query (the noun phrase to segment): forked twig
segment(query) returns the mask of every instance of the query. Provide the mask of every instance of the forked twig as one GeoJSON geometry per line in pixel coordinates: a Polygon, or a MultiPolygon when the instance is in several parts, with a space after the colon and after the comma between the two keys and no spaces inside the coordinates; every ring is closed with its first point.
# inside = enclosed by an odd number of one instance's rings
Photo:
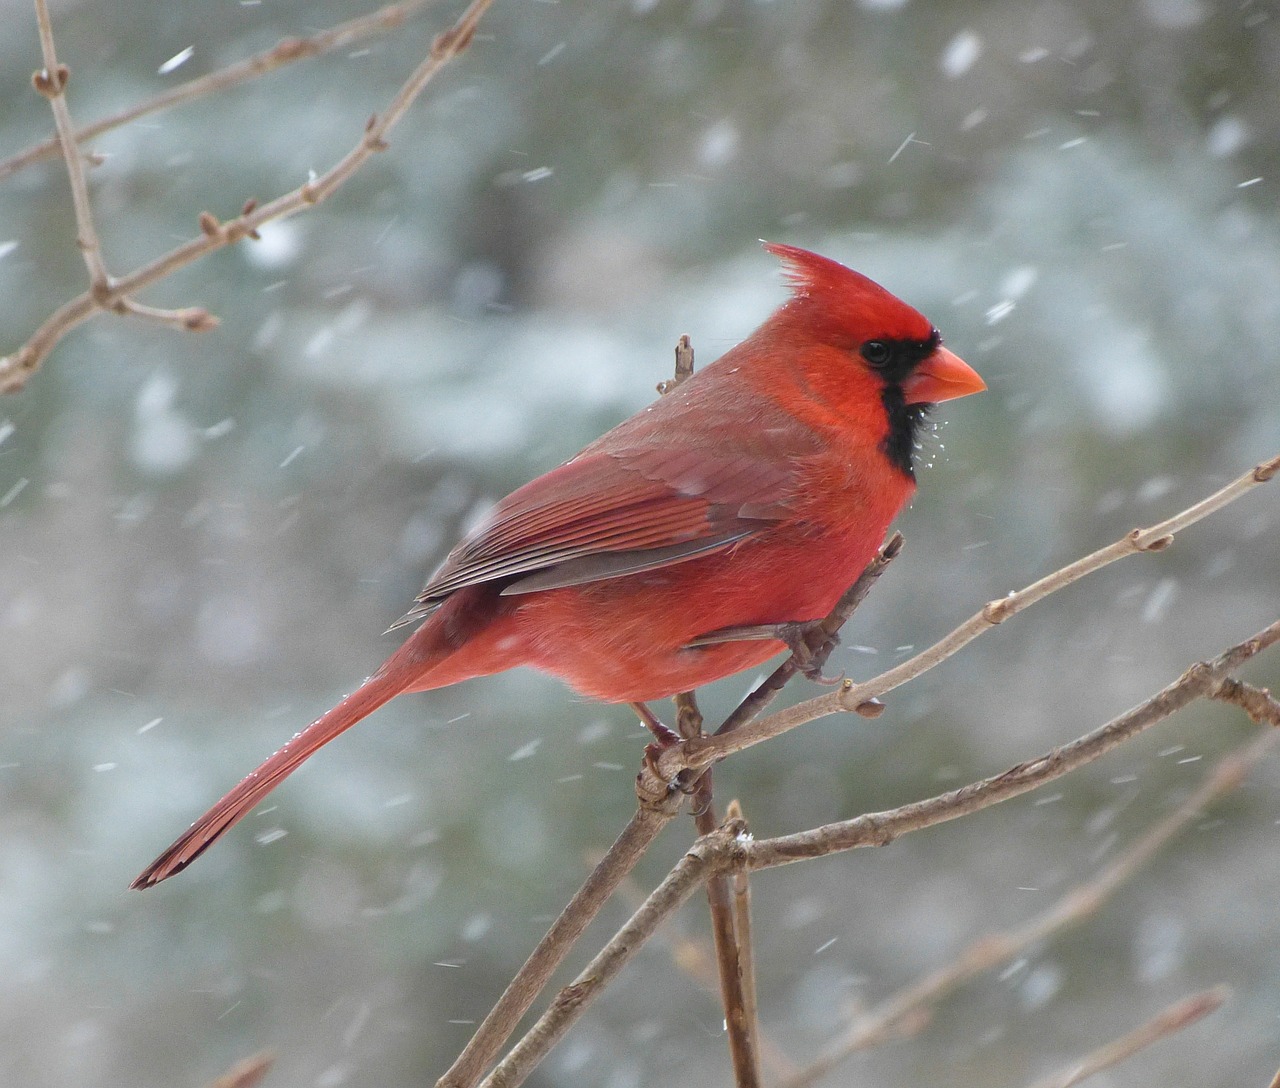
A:
{"type": "Polygon", "coordinates": [[[860,847],[887,844],[903,834],[938,824],[1017,796],[1095,760],[1195,700],[1212,694],[1233,670],[1280,639],[1280,620],[1210,661],[1193,665],[1181,677],[1134,709],[1065,746],[992,777],[936,797],[794,835],[756,841],[744,838],[729,824],[698,840],[643,904],[574,981],[557,995],[550,1007],[482,1083],[485,1088],[516,1088],[669,915],[679,908],[701,884],[717,873],[766,868],[860,847]]]}
{"type": "Polygon", "coordinates": [[[660,806],[642,803],[630,822],[554,922],[467,1043],[466,1047],[437,1083],[437,1088],[470,1088],[500,1050],[520,1020],[554,972],[623,879],[630,873],[659,833],[677,813],[682,797],[672,792],[660,806]]]}
{"type": "Polygon", "coordinates": [[[353,148],[325,173],[263,205],[248,201],[238,216],[224,223],[207,212],[199,216],[200,234],[134,271],[112,279],[104,288],[87,291],[60,306],[15,353],[0,358],[0,393],[20,390],[65,334],[99,312],[118,309],[130,295],[220,248],[253,236],[266,222],[294,215],[326,199],[377,153],[388,148],[386,137],[434,75],[471,45],[477,25],[494,0],[473,0],[450,28],[437,35],[426,58],[400,88],[383,114],[371,116],[360,139],[353,148]]]}
{"type": "Polygon", "coordinates": [[[1139,705],[1098,728],[1057,749],[1013,767],[999,774],[931,798],[881,813],[871,813],[791,835],[753,842],[746,848],[751,868],[765,868],[854,848],[886,845],[905,833],[946,822],[1018,796],[1097,759],[1201,697],[1211,697],[1232,672],[1261,651],[1280,641],[1280,619],[1211,661],[1194,664],[1175,681],[1139,705]]]}
{"type": "Polygon", "coordinates": [[[696,841],[661,883],[627,922],[569,985],[559,992],[549,1008],[481,1084],[481,1088],[517,1088],[581,1014],[652,935],[661,923],[684,904],[713,873],[725,870],[728,855],[741,840],[735,827],[724,826],[696,841]]]}

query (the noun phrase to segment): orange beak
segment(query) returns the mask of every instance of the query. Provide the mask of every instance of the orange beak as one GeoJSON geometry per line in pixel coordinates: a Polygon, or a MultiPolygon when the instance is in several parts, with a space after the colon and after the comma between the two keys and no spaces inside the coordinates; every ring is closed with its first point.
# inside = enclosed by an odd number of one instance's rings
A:
{"type": "Polygon", "coordinates": [[[961,359],[944,347],[940,346],[918,366],[902,384],[906,403],[937,403],[962,397],[985,390],[987,386],[981,377],[961,359]]]}

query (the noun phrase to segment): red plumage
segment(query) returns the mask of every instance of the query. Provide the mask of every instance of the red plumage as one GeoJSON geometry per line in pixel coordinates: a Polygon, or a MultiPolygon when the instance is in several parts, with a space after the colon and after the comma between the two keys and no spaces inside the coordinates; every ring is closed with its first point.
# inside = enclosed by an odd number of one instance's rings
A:
{"type": "Polygon", "coordinates": [[[581,694],[611,702],[639,702],[668,696],[760,664],[785,648],[778,640],[728,641],[690,647],[701,636],[726,629],[821,619],[875,553],[890,523],[915,490],[909,457],[924,405],[981,390],[981,378],[943,347],[928,320],[875,283],[829,259],[791,246],[767,245],[782,260],[793,292],[790,299],[747,339],[644,410],[615,427],[569,461],[513,492],[443,561],[402,623],[424,622],[362,687],[286,744],[231,791],[135,880],[133,887],[148,887],[184,868],[313,752],[399,693],[432,689],[521,665],[559,676],[581,694]]]}

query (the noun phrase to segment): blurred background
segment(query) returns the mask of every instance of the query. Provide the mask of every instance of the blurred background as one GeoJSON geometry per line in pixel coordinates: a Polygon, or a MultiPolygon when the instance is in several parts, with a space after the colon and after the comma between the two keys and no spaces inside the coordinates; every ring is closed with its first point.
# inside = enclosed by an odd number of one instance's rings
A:
{"type": "MultiPolygon", "coordinates": [[[[928,644],[988,600],[1195,500],[1280,449],[1280,29],[1272,5],[1201,0],[1014,2],[647,0],[586,4],[497,0],[473,49],[433,84],[378,157],[328,203],[172,277],[143,296],[154,305],[207,305],[223,322],[204,336],[101,317],[70,334],[25,392],[0,401],[0,1079],[29,1086],[200,1086],[261,1047],[280,1055],[269,1085],[432,1084],[630,812],[643,737],[628,709],[589,704],[543,676],[511,674],[396,702],[318,756],[185,875],[143,895],[124,890],[142,866],[253,765],[370,673],[397,642],[382,635],[461,531],[492,502],[650,400],[685,332],[704,364],[749,332],[785,295],[759,237],[810,246],[868,273],[928,314],[991,390],[940,410],[916,502],[899,521],[908,546],[847,630],[833,667],[864,678],[928,644]]],[[[718,798],[740,797],[757,836],[782,833],[931,795],[1069,741],[1276,618],[1280,602],[1280,496],[1265,488],[1182,535],[1170,552],[1125,561],[1018,618],[892,697],[880,720],[828,719],[737,757],[717,771],[718,798]]],[[[1236,995],[1214,1018],[1096,1080],[1100,1086],[1264,1084],[1280,1064],[1279,760],[1273,759],[1165,851],[1091,921],[949,997],[919,1036],[850,1061],[829,1084],[1019,1086],[1130,1028],[1186,992],[1224,980],[1236,995]]],[[[1201,704],[1051,789],[893,845],[762,874],[754,882],[764,1028],[799,1063],[839,1029],[841,1010],[886,996],[988,931],[1027,921],[1179,803],[1252,727],[1233,710],[1201,704]]],[[[192,235],[202,209],[223,217],[294,187],[344,154],[461,5],[441,3],[393,32],[102,136],[90,184],[109,268],[121,274],[192,235]]],[[[74,117],[84,123],[263,49],[373,10],[354,1],[220,0],[198,4],[57,3],[54,20],[74,117]]],[[[701,898],[655,941],[535,1075],[535,1085],[729,1084],[719,1002],[671,964],[671,940],[708,933],[701,898]]],[[[85,281],[62,163],[51,160],[0,183],[0,351],[11,351],[85,281]]],[[[41,54],[29,5],[0,0],[0,158],[51,132],[48,107],[28,86],[41,54]]],[[[652,887],[693,837],[682,817],[639,869],[633,893],[652,887]]],[[[710,718],[737,702],[750,675],[703,693],[710,718]]],[[[619,900],[590,933],[597,946],[633,905],[619,900]]],[[[1275,652],[1244,675],[1280,683],[1275,652]]]]}

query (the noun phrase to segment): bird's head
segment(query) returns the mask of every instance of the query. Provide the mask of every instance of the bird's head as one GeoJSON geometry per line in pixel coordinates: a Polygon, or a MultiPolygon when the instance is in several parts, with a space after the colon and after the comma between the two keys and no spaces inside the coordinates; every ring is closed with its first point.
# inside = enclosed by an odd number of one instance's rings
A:
{"type": "Polygon", "coordinates": [[[917,446],[918,433],[929,405],[986,390],[985,382],[970,366],[942,345],[940,334],[926,317],[870,279],[833,260],[800,248],[778,243],[765,243],[765,248],[782,261],[793,297],[777,314],[805,336],[840,353],[842,372],[830,377],[849,390],[876,389],[888,416],[888,430],[882,445],[892,461],[910,475],[912,471],[912,455],[917,446]]]}

